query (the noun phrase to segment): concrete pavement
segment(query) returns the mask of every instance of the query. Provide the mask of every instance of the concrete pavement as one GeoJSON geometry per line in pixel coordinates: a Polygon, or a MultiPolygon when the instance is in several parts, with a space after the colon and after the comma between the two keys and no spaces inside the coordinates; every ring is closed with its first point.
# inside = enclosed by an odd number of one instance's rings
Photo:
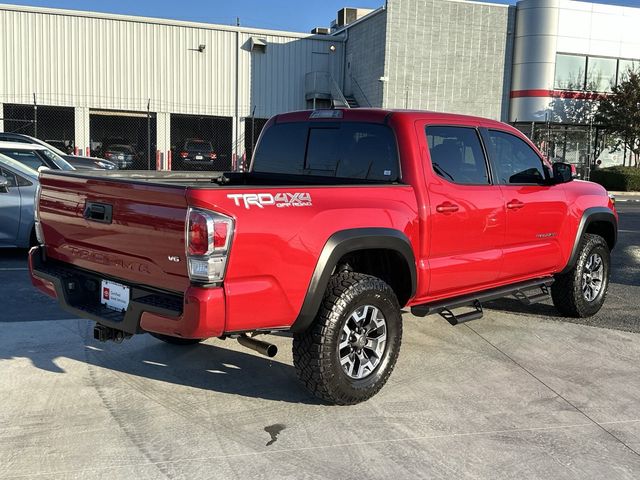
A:
{"type": "Polygon", "coordinates": [[[433,316],[422,320],[407,315],[405,340],[399,363],[387,386],[373,400],[354,407],[323,406],[307,395],[294,376],[287,337],[275,339],[282,352],[275,361],[260,357],[231,342],[209,341],[197,347],[166,346],[149,336],[139,336],[121,345],[94,343],[88,322],[73,320],[5,324],[0,339],[0,466],[0,478],[315,478],[450,478],[533,479],[636,478],[640,477],[640,345],[637,334],[517,316],[492,311],[485,320],[456,328],[433,316]]]}
{"type": "Polygon", "coordinates": [[[271,337],[281,350],[275,360],[261,357],[231,341],[210,340],[195,347],[169,346],[145,334],[120,344],[99,344],[92,339],[92,323],[70,318],[51,301],[30,289],[22,252],[0,253],[0,478],[141,479],[221,478],[360,479],[416,478],[509,479],[640,479],[640,344],[639,340],[640,272],[640,205],[621,205],[620,244],[615,250],[611,291],[603,310],[584,325],[565,321],[548,303],[526,308],[509,299],[491,303],[484,319],[453,328],[438,317],[416,318],[406,313],[403,346],[398,364],[386,387],[374,399],[353,407],[328,407],[311,398],[295,378],[288,337],[271,337]]]}

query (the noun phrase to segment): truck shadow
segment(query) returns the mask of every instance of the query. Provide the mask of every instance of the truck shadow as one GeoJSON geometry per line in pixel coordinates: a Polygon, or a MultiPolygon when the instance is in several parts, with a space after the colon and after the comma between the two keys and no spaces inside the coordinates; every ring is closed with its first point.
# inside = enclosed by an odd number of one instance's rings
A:
{"type": "Polygon", "coordinates": [[[4,344],[1,349],[0,359],[28,358],[36,368],[55,373],[65,373],[64,366],[68,358],[88,365],[90,381],[98,388],[105,384],[114,387],[114,383],[126,384],[125,388],[133,388],[148,396],[170,397],[173,392],[172,386],[184,386],[202,390],[246,397],[294,403],[322,404],[306,391],[296,377],[294,368],[290,365],[255,354],[236,351],[212,344],[215,340],[193,346],[178,346],[166,344],[148,335],[139,335],[120,344],[96,342],[90,335],[93,323],[83,320],[51,323],[54,331],[49,342],[42,342],[24,334],[11,345],[4,344]],[[78,327],[81,339],[79,344],[76,335],[69,335],[68,331],[72,325],[78,327]],[[169,385],[154,384],[148,380],[155,380],[169,385]]]}
{"type": "Polygon", "coordinates": [[[484,307],[491,310],[495,310],[512,313],[517,313],[527,315],[533,315],[544,316],[550,318],[564,318],[555,308],[553,305],[545,303],[539,303],[531,305],[526,305],[514,298],[507,297],[485,303],[484,307]]]}

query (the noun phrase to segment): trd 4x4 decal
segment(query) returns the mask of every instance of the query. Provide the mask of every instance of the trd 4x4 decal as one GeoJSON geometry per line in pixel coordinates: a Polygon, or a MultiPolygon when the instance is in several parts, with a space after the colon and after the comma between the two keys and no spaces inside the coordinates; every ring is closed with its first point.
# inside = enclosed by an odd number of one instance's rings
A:
{"type": "Polygon", "coordinates": [[[262,209],[266,206],[274,205],[279,208],[292,207],[307,207],[312,206],[312,201],[310,193],[304,192],[297,192],[295,193],[278,193],[274,195],[269,193],[230,194],[227,195],[227,198],[232,199],[237,207],[242,205],[249,210],[252,205],[262,209]]]}

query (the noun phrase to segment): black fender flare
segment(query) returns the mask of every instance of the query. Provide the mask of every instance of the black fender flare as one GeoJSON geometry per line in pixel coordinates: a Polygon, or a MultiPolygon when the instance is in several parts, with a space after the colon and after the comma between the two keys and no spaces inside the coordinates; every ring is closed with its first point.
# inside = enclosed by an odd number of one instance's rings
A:
{"type": "Polygon", "coordinates": [[[616,217],[612,210],[606,207],[589,207],[583,213],[576,234],[569,261],[560,274],[566,273],[574,267],[578,259],[580,244],[582,239],[590,224],[597,221],[610,223],[613,227],[614,237],[611,249],[617,244],[618,226],[616,217]]]}
{"type": "Polygon", "coordinates": [[[406,260],[411,276],[411,298],[416,294],[417,278],[415,256],[409,239],[403,232],[390,228],[356,228],[336,232],[326,242],[320,255],[309,284],[302,306],[296,319],[291,327],[291,332],[301,332],[306,330],[312,323],[318,311],[329,281],[339,260],[346,254],[360,250],[379,249],[384,249],[396,251],[406,260]]]}

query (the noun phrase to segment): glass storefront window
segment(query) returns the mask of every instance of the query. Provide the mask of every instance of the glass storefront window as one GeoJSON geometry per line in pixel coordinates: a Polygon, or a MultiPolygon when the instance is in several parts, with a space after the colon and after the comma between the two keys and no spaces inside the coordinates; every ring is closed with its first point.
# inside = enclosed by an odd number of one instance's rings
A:
{"type": "Polygon", "coordinates": [[[628,74],[629,70],[635,71],[640,73],[640,60],[619,60],[618,79],[618,84],[628,79],[628,74]]]}
{"type": "Polygon", "coordinates": [[[554,84],[554,88],[566,90],[583,90],[586,66],[586,57],[577,55],[556,54],[556,67],[554,84]]]}
{"type": "Polygon", "coordinates": [[[586,90],[600,92],[610,92],[616,81],[617,63],[617,59],[594,57],[588,57],[588,64],[586,82],[586,90]]]}

